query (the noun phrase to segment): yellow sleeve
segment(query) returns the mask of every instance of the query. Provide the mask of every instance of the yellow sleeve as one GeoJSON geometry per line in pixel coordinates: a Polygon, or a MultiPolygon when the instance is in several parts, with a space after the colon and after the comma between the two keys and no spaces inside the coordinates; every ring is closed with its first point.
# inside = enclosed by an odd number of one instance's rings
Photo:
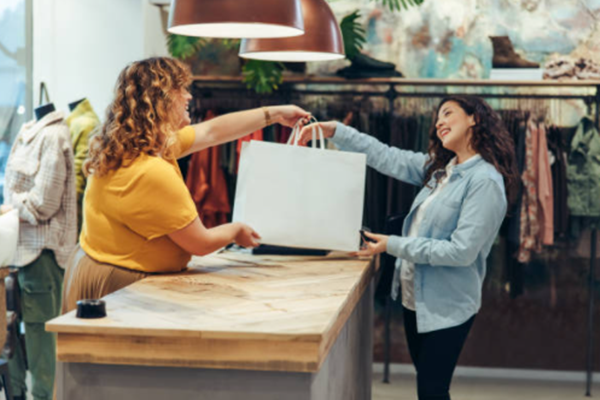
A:
{"type": "Polygon", "coordinates": [[[177,132],[178,139],[179,143],[178,151],[175,158],[179,158],[183,154],[187,152],[192,146],[195,140],[195,130],[192,126],[188,126],[183,128],[177,132]]]}
{"type": "Polygon", "coordinates": [[[189,225],[198,215],[195,205],[188,190],[183,181],[170,164],[162,160],[157,160],[150,165],[128,185],[121,195],[120,204],[121,219],[130,229],[149,240],[154,239],[172,233],[189,225]]]}

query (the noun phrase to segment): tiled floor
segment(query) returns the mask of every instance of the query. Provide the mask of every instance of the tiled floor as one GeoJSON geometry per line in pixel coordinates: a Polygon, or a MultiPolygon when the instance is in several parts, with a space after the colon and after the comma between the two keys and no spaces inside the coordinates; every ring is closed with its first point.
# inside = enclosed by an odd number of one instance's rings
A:
{"type": "MultiPolygon", "coordinates": [[[[451,393],[452,400],[552,400],[591,399],[585,396],[585,383],[579,382],[535,381],[523,380],[456,377],[453,382],[451,393]]],[[[392,375],[389,384],[382,383],[382,374],[374,374],[372,400],[416,400],[415,376],[406,374],[392,375]]],[[[592,398],[600,398],[600,383],[593,386],[592,398]]]]}
{"type": "MultiPolygon", "coordinates": [[[[454,379],[451,394],[453,400],[575,400],[579,399],[584,400],[590,399],[590,397],[585,397],[585,384],[581,382],[563,382],[544,380],[545,381],[480,378],[470,378],[459,376],[454,379]]],[[[382,384],[382,374],[376,372],[373,377],[373,383],[372,400],[416,400],[415,376],[410,374],[395,374],[390,377],[390,384],[382,384]]],[[[600,382],[593,386],[591,399],[595,398],[600,399],[600,382]]],[[[0,394],[0,400],[5,400],[4,393],[0,394]]],[[[27,385],[31,384],[30,378],[27,385]]]]}

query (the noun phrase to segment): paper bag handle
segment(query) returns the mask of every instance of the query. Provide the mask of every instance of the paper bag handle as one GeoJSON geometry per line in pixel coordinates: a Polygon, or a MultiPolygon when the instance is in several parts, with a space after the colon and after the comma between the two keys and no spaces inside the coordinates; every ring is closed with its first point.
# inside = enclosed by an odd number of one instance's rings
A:
{"type": "MultiPolygon", "coordinates": [[[[324,135],[321,127],[317,125],[312,125],[312,148],[316,148],[316,131],[318,132],[320,144],[320,149],[325,151],[324,135]]],[[[298,144],[300,128],[299,123],[296,123],[288,140],[287,145],[291,144],[297,146],[298,144]]],[[[314,116],[311,116],[309,122],[318,122],[314,116]]]]}

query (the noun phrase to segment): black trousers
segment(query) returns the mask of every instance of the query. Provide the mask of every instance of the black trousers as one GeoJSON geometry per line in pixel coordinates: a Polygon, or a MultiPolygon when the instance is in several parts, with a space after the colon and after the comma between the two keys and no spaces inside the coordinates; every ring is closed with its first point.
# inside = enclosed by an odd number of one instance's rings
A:
{"type": "Polygon", "coordinates": [[[475,315],[461,325],[454,327],[421,334],[417,332],[416,313],[403,307],[405,332],[411,357],[417,372],[417,390],[419,400],[450,400],[449,390],[453,374],[460,354],[474,320],[475,315]]]}

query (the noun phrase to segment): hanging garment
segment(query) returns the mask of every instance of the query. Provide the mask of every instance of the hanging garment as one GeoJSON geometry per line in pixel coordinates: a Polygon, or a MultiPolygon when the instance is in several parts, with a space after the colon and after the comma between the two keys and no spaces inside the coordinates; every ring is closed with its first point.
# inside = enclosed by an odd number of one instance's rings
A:
{"type": "Polygon", "coordinates": [[[264,136],[263,135],[263,131],[264,130],[260,129],[242,138],[238,139],[237,143],[236,152],[236,175],[239,167],[239,158],[241,153],[242,145],[243,142],[248,142],[252,140],[264,141],[263,140],[264,136]]]}
{"type": "Polygon", "coordinates": [[[569,210],[572,216],[596,217],[600,216],[600,138],[599,133],[592,120],[588,117],[583,117],[572,140],[570,152],[568,158],[567,175],[569,196],[568,201],[569,210]]]}
{"type": "Polygon", "coordinates": [[[416,134],[416,139],[414,149],[416,152],[427,153],[429,145],[429,138],[431,127],[434,121],[430,115],[421,115],[417,117],[418,119],[418,126],[419,128],[416,134]]]}
{"type": "Polygon", "coordinates": [[[538,138],[539,130],[536,123],[531,118],[528,122],[526,136],[526,146],[525,169],[522,175],[523,187],[524,185],[522,204],[520,216],[520,245],[518,255],[519,262],[526,263],[530,261],[532,252],[539,252],[541,249],[541,243],[539,240],[539,220],[537,184],[538,170],[538,151],[537,146],[539,142],[538,138]]]}
{"type": "Polygon", "coordinates": [[[538,172],[537,187],[539,206],[539,212],[540,240],[543,245],[554,245],[554,221],[553,188],[552,175],[550,167],[548,146],[547,139],[547,131],[544,124],[540,123],[538,127],[539,131],[538,138],[538,144],[537,148],[538,152],[538,172]]]}
{"type": "MultiPolygon", "coordinates": [[[[367,171],[365,199],[363,215],[364,217],[363,224],[368,227],[374,232],[381,232],[383,228],[387,212],[388,190],[388,178],[371,167],[367,167],[367,171]]],[[[357,122],[357,129],[363,132],[366,132],[372,137],[383,143],[389,143],[390,139],[390,135],[389,120],[386,115],[380,114],[373,114],[366,112],[360,112],[357,122]]]]}
{"type": "MultiPolygon", "coordinates": [[[[385,212],[386,216],[408,214],[411,206],[418,191],[418,187],[392,178],[387,178],[387,202],[385,212]]],[[[406,150],[415,150],[417,139],[416,133],[420,131],[420,120],[414,116],[406,116],[394,115],[390,131],[389,145],[395,147],[406,150]]]]}
{"type": "Polygon", "coordinates": [[[289,139],[290,135],[291,137],[292,128],[287,127],[283,126],[280,125],[278,131],[276,131],[276,141],[279,143],[287,143],[289,139]]]}
{"type": "Polygon", "coordinates": [[[275,125],[271,125],[264,128],[263,129],[263,140],[269,142],[276,142],[276,132],[275,125]]]}
{"type": "Polygon", "coordinates": [[[19,210],[20,223],[19,242],[13,264],[20,267],[28,264],[38,258],[44,249],[53,250],[58,263],[63,269],[77,239],[77,213],[74,165],[69,128],[65,123],[63,113],[56,111],[48,114],[38,121],[27,122],[21,129],[13,145],[7,164],[4,192],[5,203],[19,210]]]}
{"type": "MultiPolygon", "coordinates": [[[[512,135],[516,148],[517,165],[520,176],[523,175],[525,168],[527,122],[530,116],[510,110],[502,113],[502,117],[510,134],[512,135]]],[[[515,257],[519,251],[512,251],[520,246],[521,212],[523,201],[523,183],[519,182],[517,193],[517,200],[509,212],[507,226],[507,236],[508,244],[507,248],[515,257]]]]}
{"type": "MultiPolygon", "coordinates": [[[[508,286],[511,298],[514,298],[523,293],[524,281],[524,264],[519,262],[517,259],[519,253],[521,226],[521,211],[523,204],[523,183],[519,182],[517,193],[517,201],[510,210],[506,219],[504,228],[506,237],[504,262],[506,282],[508,286]]],[[[522,176],[525,169],[527,121],[529,120],[529,113],[515,110],[505,110],[500,113],[507,129],[513,138],[516,150],[517,165],[519,173],[522,176]]]]}
{"type": "MultiPolygon", "coordinates": [[[[228,195],[227,184],[223,170],[220,166],[220,150],[217,145],[193,154],[189,164],[188,173],[186,179],[186,184],[191,194],[201,220],[207,228],[211,228],[228,222],[227,215],[231,212],[231,208],[228,195]]],[[[208,111],[204,121],[206,121],[215,117],[214,112],[208,111]]]]}
{"type": "Polygon", "coordinates": [[[548,146],[551,152],[553,159],[551,163],[551,170],[553,186],[553,196],[554,234],[556,239],[566,238],[568,233],[569,223],[568,196],[566,164],[566,154],[562,149],[561,142],[560,131],[557,127],[551,126],[548,131],[548,146]]]}
{"type": "Polygon", "coordinates": [[[76,179],[77,209],[78,232],[80,232],[82,223],[82,207],[83,199],[86,183],[86,178],[83,172],[83,164],[88,155],[90,134],[99,126],[100,121],[93,109],[88,99],[83,99],[73,110],[66,120],[66,122],[69,127],[71,135],[71,140],[74,156],[74,166],[76,179]]]}

